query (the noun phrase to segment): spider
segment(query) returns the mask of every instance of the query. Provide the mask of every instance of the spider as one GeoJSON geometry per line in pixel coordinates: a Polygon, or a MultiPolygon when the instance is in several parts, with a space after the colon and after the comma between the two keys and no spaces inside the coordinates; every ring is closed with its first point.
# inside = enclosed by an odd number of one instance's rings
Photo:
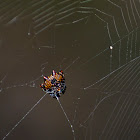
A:
{"type": "Polygon", "coordinates": [[[45,75],[44,77],[44,81],[41,85],[40,83],[40,86],[44,92],[48,93],[51,97],[56,98],[60,97],[62,93],[63,94],[64,94],[66,89],[64,74],[62,70],[57,73],[53,70],[51,75],[47,77],[45,75]]]}

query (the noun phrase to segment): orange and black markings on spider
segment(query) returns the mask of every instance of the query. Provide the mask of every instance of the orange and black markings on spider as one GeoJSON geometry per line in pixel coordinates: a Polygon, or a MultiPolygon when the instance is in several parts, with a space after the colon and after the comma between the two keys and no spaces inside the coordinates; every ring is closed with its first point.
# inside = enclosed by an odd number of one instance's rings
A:
{"type": "Polygon", "coordinates": [[[52,74],[49,76],[48,77],[44,76],[44,81],[41,85],[40,83],[40,86],[44,92],[48,92],[46,93],[50,94],[51,97],[56,98],[60,97],[62,93],[63,94],[64,94],[66,89],[64,74],[62,70],[57,73],[53,70],[52,74]]]}

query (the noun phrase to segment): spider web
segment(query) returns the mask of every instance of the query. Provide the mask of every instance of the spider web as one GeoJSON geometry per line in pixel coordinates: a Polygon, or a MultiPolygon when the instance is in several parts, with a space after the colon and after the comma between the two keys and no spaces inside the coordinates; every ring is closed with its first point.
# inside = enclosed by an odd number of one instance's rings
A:
{"type": "Polygon", "coordinates": [[[140,82],[140,43],[139,39],[140,33],[140,1],[136,0],[103,0],[102,2],[95,0],[67,0],[49,1],[41,0],[23,1],[17,0],[13,1],[7,0],[0,2],[1,29],[0,36],[0,60],[1,70],[0,75],[1,79],[0,84],[0,109],[1,113],[0,126],[0,139],[24,139],[63,139],[108,140],[116,139],[123,140],[137,140],[140,136],[140,107],[140,100],[139,96],[140,82]],[[63,70],[65,74],[67,89],[65,94],[60,98],[56,100],[41,91],[38,84],[42,83],[43,75],[49,76],[53,69],[56,71],[63,70]]]}

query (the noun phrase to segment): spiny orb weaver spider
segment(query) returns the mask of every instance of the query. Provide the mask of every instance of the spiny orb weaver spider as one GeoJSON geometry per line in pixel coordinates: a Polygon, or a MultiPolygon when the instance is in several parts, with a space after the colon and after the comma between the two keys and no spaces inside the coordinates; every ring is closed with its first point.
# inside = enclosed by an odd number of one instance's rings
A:
{"type": "Polygon", "coordinates": [[[60,97],[62,93],[63,95],[66,89],[64,74],[62,70],[57,73],[53,70],[52,74],[49,76],[48,77],[44,76],[44,81],[41,85],[40,83],[40,86],[44,92],[48,93],[51,97],[56,98],[60,97]]]}

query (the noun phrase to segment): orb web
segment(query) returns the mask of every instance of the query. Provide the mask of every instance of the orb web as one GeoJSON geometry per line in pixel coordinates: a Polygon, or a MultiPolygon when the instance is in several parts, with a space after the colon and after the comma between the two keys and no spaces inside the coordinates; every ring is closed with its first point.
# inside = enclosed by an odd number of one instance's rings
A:
{"type": "Polygon", "coordinates": [[[139,112],[140,97],[139,99],[140,81],[140,43],[139,38],[140,32],[139,28],[140,22],[140,1],[134,0],[103,0],[102,3],[96,0],[72,0],[47,1],[43,0],[39,1],[11,1],[8,0],[0,2],[1,9],[0,12],[1,17],[0,50],[0,63],[1,67],[0,78],[0,89],[1,115],[0,124],[1,128],[0,135],[0,139],[75,139],[83,139],[90,140],[94,139],[107,140],[126,139],[135,140],[139,138],[139,127],[140,123],[139,112]],[[66,81],[67,89],[64,95],[56,100],[42,93],[39,86],[44,75],[49,75],[54,68],[57,71],[64,70],[66,81]]]}

